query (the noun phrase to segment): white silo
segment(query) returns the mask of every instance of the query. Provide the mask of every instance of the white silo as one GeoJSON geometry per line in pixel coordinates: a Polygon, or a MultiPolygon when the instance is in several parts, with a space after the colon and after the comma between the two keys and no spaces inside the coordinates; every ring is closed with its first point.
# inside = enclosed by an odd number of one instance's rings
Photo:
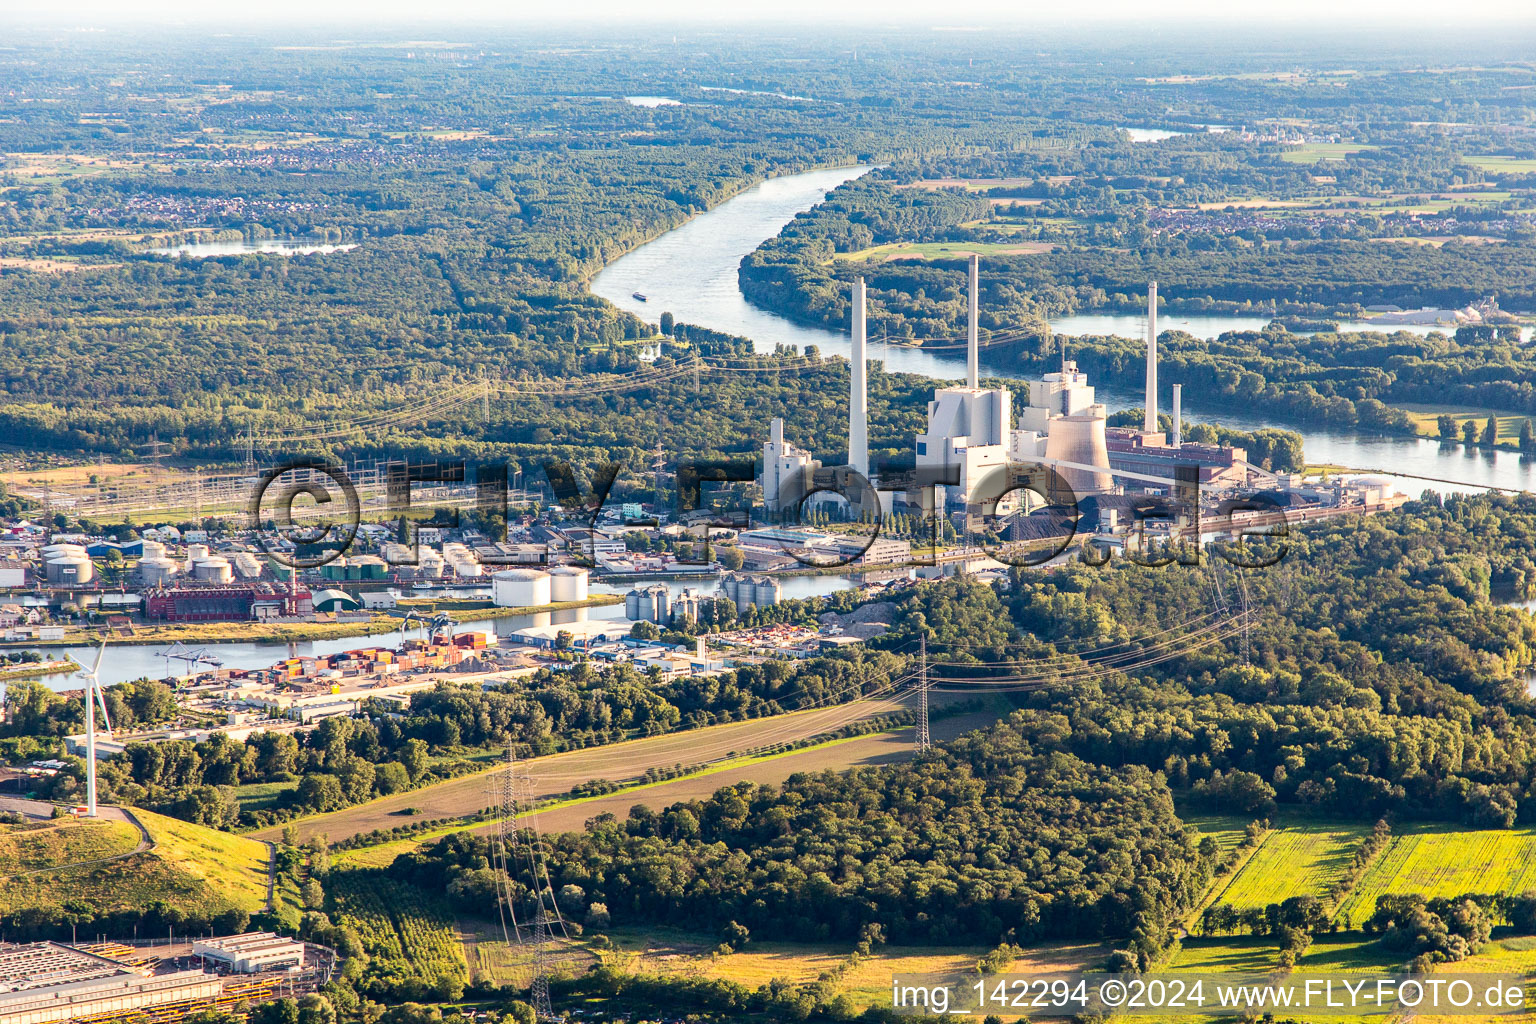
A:
{"type": "Polygon", "coordinates": [[[141,558],[148,559],[159,559],[166,557],[166,548],[164,544],[157,541],[147,540],[142,541],[141,558]]]}
{"type": "Polygon", "coordinates": [[[61,554],[45,562],[45,574],[49,583],[67,585],[88,583],[94,578],[94,568],[90,559],[83,554],[61,554]]]}
{"type": "Polygon", "coordinates": [[[147,586],[162,586],[169,583],[178,574],[179,566],[175,561],[164,557],[141,558],[138,567],[138,578],[141,583],[147,586]]]}
{"type": "Polygon", "coordinates": [[[588,597],[589,574],[587,569],[576,566],[560,566],[551,569],[549,573],[552,580],[552,601],[557,602],[585,601],[588,597]]]}
{"type": "Polygon", "coordinates": [[[233,581],[233,570],[228,560],[219,556],[206,556],[194,561],[192,565],[193,576],[197,581],[225,584],[233,581]]]}
{"type": "Polygon", "coordinates": [[[548,605],[551,601],[551,578],[548,573],[531,569],[509,569],[496,572],[492,577],[492,592],[493,604],[498,607],[534,607],[548,605]]]}

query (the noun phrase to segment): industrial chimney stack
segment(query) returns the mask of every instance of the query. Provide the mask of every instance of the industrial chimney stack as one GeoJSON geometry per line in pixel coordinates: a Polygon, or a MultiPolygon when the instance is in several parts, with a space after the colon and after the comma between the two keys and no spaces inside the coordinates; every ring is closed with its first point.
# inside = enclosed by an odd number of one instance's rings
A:
{"type": "Polygon", "coordinates": [[[974,254],[970,257],[969,270],[969,307],[967,345],[967,388],[979,389],[979,326],[978,319],[979,289],[979,257],[974,254]]]}
{"type": "Polygon", "coordinates": [[[1157,392],[1157,285],[1154,281],[1149,284],[1148,298],[1146,390],[1144,409],[1144,432],[1152,433],[1158,430],[1157,392]]]}
{"type": "Polygon", "coordinates": [[[1173,392],[1173,404],[1172,408],[1173,426],[1171,438],[1171,447],[1178,449],[1182,445],[1181,408],[1182,384],[1175,384],[1172,386],[1173,392]]]}
{"type": "Polygon", "coordinates": [[[864,279],[860,276],[853,286],[852,307],[852,337],[849,424],[849,467],[868,478],[869,474],[867,428],[866,339],[866,289],[864,279]]]}

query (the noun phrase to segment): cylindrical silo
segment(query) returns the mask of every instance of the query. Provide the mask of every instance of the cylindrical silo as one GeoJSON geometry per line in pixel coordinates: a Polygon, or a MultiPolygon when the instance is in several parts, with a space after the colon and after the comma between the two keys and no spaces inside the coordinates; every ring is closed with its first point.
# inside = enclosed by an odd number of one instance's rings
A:
{"type": "Polygon", "coordinates": [[[585,601],[588,596],[589,573],[587,569],[576,566],[559,566],[551,569],[549,573],[552,581],[552,601],[559,602],[585,601]]]}
{"type": "Polygon", "coordinates": [[[551,576],[545,572],[531,569],[510,569],[495,573],[492,578],[492,591],[493,603],[499,607],[533,607],[547,605],[551,600],[551,576]]]}
{"type": "Polygon", "coordinates": [[[164,544],[156,541],[142,540],[141,558],[146,559],[159,559],[166,557],[166,548],[164,544]]]}
{"type": "Polygon", "coordinates": [[[781,587],[778,581],[769,577],[761,577],[754,581],[753,588],[752,603],[760,607],[765,607],[775,605],[780,601],[781,587]]]}
{"type": "Polygon", "coordinates": [[[207,556],[194,561],[192,568],[193,577],[198,581],[218,583],[228,583],[233,581],[233,570],[228,560],[218,556],[207,556]]]}
{"type": "Polygon", "coordinates": [[[210,549],[206,544],[198,543],[194,543],[187,546],[187,558],[190,563],[209,557],[210,553],[210,549]]]}

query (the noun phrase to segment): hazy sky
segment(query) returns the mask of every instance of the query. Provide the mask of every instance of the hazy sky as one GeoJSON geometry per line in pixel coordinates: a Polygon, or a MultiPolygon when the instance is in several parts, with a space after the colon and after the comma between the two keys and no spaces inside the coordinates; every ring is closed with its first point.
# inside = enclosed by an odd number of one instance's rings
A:
{"type": "MultiPolygon", "coordinates": [[[[548,20],[622,21],[765,20],[787,23],[827,20],[887,23],[898,21],[938,25],[1079,19],[1199,19],[1251,21],[1255,17],[1305,23],[1314,27],[1374,20],[1382,27],[1409,27],[1446,19],[1487,18],[1536,24],[1532,0],[1461,0],[1450,6],[1439,0],[1227,0],[1095,0],[1091,3],[1064,4],[1057,0],[873,0],[771,0],[755,3],[733,0],[459,0],[267,0],[249,4],[223,4],[200,0],[73,0],[67,4],[43,5],[46,21],[80,24],[94,20],[297,20],[375,24],[380,21],[497,20],[515,21],[548,20]]],[[[21,0],[0,0],[0,18],[7,14],[23,18],[38,11],[38,6],[21,0]]]]}

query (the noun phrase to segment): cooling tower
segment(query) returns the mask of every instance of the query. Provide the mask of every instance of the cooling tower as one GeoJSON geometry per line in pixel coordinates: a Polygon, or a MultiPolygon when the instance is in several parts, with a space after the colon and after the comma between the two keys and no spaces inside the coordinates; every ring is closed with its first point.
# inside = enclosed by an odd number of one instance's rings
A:
{"type": "Polygon", "coordinates": [[[1102,467],[1103,471],[1055,467],[1072,488],[1077,498],[1111,492],[1114,486],[1110,474],[1105,430],[1106,426],[1105,406],[1095,405],[1079,413],[1050,419],[1046,450],[1046,458],[1102,467]]]}

